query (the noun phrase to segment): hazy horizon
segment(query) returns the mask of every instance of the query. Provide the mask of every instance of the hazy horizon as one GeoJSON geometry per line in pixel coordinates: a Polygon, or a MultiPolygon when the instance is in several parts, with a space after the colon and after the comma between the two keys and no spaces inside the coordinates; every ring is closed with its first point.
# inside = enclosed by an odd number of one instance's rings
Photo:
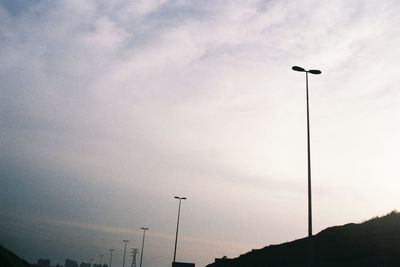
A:
{"type": "Polygon", "coordinates": [[[62,264],[65,258],[96,262],[103,253],[106,264],[110,248],[114,248],[113,266],[121,266],[123,239],[130,239],[129,247],[141,248],[141,226],[148,227],[143,263],[143,267],[171,266],[178,205],[175,195],[186,196],[182,204],[177,260],[191,262],[203,266],[222,256],[234,257],[253,249],[301,238],[307,236],[307,191],[305,87],[305,74],[292,71],[294,65],[322,70],[322,75],[309,76],[314,229],[314,234],[329,226],[362,221],[400,207],[398,193],[400,170],[397,163],[400,156],[400,97],[398,67],[400,3],[394,0],[372,1],[217,1],[151,0],[144,1],[68,0],[2,0],[0,4],[0,98],[1,102],[0,207],[0,243],[31,262],[47,257],[62,264]]]}

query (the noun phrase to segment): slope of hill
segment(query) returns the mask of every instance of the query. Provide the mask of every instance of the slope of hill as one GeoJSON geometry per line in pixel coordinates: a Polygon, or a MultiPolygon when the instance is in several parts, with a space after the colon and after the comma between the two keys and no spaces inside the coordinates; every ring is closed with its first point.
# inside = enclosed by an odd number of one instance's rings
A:
{"type": "Polygon", "coordinates": [[[0,266],[9,267],[29,267],[30,265],[28,263],[21,259],[16,255],[2,246],[0,244],[0,266]]]}
{"type": "MultiPolygon", "coordinates": [[[[367,267],[371,266],[378,267],[400,266],[400,213],[394,211],[384,216],[377,217],[360,224],[349,224],[341,226],[330,227],[320,232],[311,239],[311,243],[314,266],[323,267],[329,267],[338,266],[345,267],[349,266],[356,267],[367,267]]],[[[252,251],[233,259],[221,258],[214,263],[206,267],[284,267],[300,267],[307,266],[307,262],[310,249],[309,240],[306,238],[278,245],[273,245],[252,251]]]]}

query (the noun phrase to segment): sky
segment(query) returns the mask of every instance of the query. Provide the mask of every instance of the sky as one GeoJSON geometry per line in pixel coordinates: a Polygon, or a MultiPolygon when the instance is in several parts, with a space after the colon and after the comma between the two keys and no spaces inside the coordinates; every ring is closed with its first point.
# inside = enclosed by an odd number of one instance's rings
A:
{"type": "Polygon", "coordinates": [[[305,75],[290,68],[295,65],[310,69],[320,69],[322,74],[309,76],[314,234],[332,225],[363,221],[399,208],[400,146],[400,77],[398,73],[400,53],[400,3],[395,0],[270,1],[93,0],[0,0],[0,189],[0,243],[32,263],[43,257],[62,264],[65,258],[97,262],[101,254],[108,263],[109,248],[114,248],[113,266],[122,266],[123,239],[129,239],[128,250],[142,247],[142,226],[147,228],[142,267],[172,266],[178,204],[175,195],[188,197],[182,203],[177,260],[204,266],[223,256],[235,257],[253,249],[307,237],[307,160],[305,75]]]}

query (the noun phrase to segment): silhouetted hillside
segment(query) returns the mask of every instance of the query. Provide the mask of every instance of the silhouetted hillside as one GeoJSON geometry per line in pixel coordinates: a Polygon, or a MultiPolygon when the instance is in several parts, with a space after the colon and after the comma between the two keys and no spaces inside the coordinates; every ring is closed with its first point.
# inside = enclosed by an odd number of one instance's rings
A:
{"type": "MultiPolygon", "coordinates": [[[[312,241],[314,264],[313,266],[324,267],[345,267],[349,266],[356,267],[389,267],[400,266],[400,213],[394,211],[382,217],[377,217],[360,224],[349,224],[341,226],[330,227],[313,236],[312,241]]],[[[273,245],[249,252],[237,258],[232,259],[222,258],[206,267],[279,267],[283,266],[300,267],[307,266],[308,244],[307,238],[305,238],[278,245],[273,245]]]]}
{"type": "Polygon", "coordinates": [[[0,266],[3,267],[29,267],[30,265],[28,263],[21,259],[16,255],[12,252],[0,245],[0,266]]]}

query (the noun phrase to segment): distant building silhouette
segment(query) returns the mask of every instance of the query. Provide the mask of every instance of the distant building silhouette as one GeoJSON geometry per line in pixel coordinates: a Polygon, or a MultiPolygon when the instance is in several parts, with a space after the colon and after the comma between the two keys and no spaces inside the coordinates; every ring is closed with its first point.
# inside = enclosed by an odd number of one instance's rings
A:
{"type": "MultiPolygon", "coordinates": [[[[39,259],[36,264],[29,264],[30,267],[63,267],[62,265],[58,264],[52,266],[50,263],[51,263],[50,259],[39,259]]],[[[0,266],[2,266],[1,263],[0,266]]],[[[91,265],[87,266],[90,267],[90,266],[91,265]]]]}
{"type": "Polygon", "coordinates": [[[67,260],[66,258],[64,267],[78,267],[78,263],[76,261],[68,259],[67,260]]]}
{"type": "Polygon", "coordinates": [[[175,262],[173,262],[172,265],[172,267],[195,267],[195,264],[193,263],[175,262]]]}
{"type": "Polygon", "coordinates": [[[91,264],[90,263],[80,262],[82,263],[78,266],[81,267],[91,267],[91,264]]]}
{"type": "Polygon", "coordinates": [[[44,267],[50,267],[50,259],[39,259],[37,263],[37,266],[44,267]]]}

